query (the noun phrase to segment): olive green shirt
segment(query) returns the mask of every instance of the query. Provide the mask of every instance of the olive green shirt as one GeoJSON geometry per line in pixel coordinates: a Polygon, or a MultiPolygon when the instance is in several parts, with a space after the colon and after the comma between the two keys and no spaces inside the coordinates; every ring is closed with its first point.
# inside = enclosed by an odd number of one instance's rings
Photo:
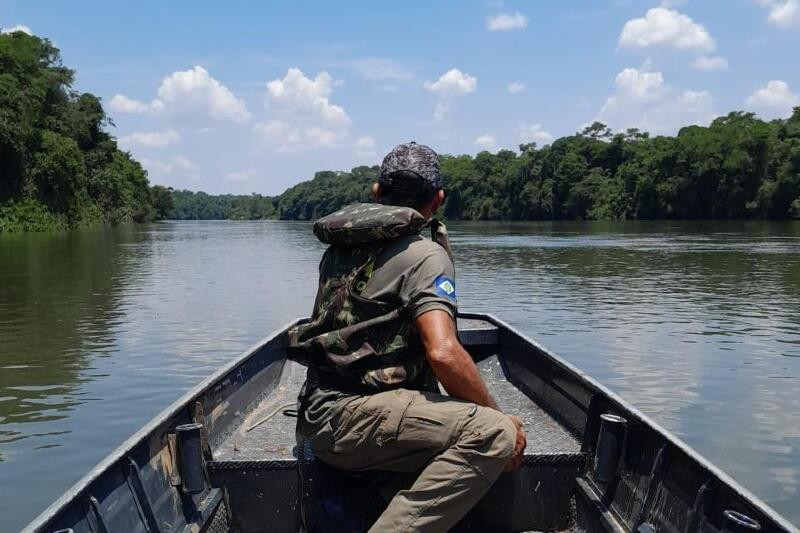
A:
{"type": "MultiPolygon", "coordinates": [[[[454,266],[446,250],[438,244],[420,235],[410,235],[390,242],[376,261],[374,272],[359,294],[363,297],[383,301],[395,301],[398,297],[408,311],[408,316],[415,318],[424,313],[433,310],[443,310],[455,319],[457,307],[454,266]]],[[[307,396],[303,421],[312,426],[323,424],[338,413],[342,406],[354,397],[340,391],[321,388],[314,388],[305,392],[307,396]]],[[[329,255],[337,253],[335,247],[330,247],[323,258],[323,264],[329,255]]]]}

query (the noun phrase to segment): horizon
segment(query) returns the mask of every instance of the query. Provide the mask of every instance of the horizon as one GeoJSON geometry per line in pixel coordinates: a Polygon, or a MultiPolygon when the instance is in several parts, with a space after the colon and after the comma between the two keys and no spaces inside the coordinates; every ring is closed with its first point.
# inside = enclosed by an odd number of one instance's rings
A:
{"type": "Polygon", "coordinates": [[[394,144],[414,139],[442,153],[473,155],[484,150],[513,149],[523,141],[545,145],[598,119],[618,132],[634,126],[655,135],[674,135],[681,126],[701,124],[732,111],[756,112],[761,119],[787,118],[800,102],[800,73],[791,68],[794,50],[800,49],[800,0],[668,1],[617,0],[602,7],[583,1],[571,5],[522,2],[441,3],[433,5],[374,6],[361,1],[342,8],[328,4],[225,7],[208,3],[195,10],[152,2],[123,6],[93,5],[80,10],[57,2],[5,2],[0,21],[3,31],[20,29],[51,40],[61,51],[64,65],[76,71],[75,89],[99,95],[116,126],[110,133],[146,167],[152,184],[217,194],[261,194],[273,197],[322,170],[346,171],[361,165],[374,166],[394,144]],[[385,39],[387,29],[402,27],[402,39],[385,39]]]}

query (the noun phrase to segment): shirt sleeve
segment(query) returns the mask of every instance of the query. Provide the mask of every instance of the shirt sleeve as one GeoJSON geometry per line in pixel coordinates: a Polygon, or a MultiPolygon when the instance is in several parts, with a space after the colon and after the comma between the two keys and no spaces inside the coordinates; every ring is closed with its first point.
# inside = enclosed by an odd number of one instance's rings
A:
{"type": "Polygon", "coordinates": [[[454,268],[452,262],[444,249],[437,246],[431,253],[426,254],[422,260],[409,272],[401,287],[402,299],[407,302],[411,314],[414,318],[426,312],[436,309],[445,311],[453,318],[457,312],[457,301],[454,268]]]}

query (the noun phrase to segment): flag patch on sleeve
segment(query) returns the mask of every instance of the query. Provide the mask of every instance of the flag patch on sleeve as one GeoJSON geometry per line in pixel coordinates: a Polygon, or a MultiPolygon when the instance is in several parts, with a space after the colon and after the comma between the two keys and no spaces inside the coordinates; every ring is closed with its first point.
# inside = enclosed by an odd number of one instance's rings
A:
{"type": "Polygon", "coordinates": [[[454,301],[456,300],[456,292],[455,281],[451,278],[444,275],[439,275],[434,282],[434,286],[436,294],[450,299],[454,301]]]}

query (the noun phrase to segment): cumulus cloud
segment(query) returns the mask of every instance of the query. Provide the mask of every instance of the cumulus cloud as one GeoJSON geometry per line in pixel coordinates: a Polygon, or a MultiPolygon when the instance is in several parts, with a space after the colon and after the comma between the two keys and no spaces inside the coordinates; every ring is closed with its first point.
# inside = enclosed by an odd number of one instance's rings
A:
{"type": "Polygon", "coordinates": [[[188,158],[182,155],[177,155],[165,160],[159,159],[141,158],[139,159],[144,168],[151,172],[155,171],[156,173],[169,174],[197,170],[198,166],[188,158]]]}
{"type": "Polygon", "coordinates": [[[477,86],[477,78],[463,72],[456,68],[452,68],[441,76],[434,82],[426,81],[424,87],[430,91],[441,95],[448,96],[471,93],[475,91],[477,86]]]}
{"type": "Polygon", "coordinates": [[[727,59],[720,56],[701,56],[693,60],[692,67],[698,70],[710,71],[723,70],[727,70],[729,66],[727,59]]]}
{"type": "Polygon", "coordinates": [[[529,143],[534,142],[538,144],[546,144],[553,140],[553,136],[548,131],[544,130],[540,123],[534,124],[520,124],[518,131],[520,141],[524,143],[529,143]]]}
{"type": "MultiPolygon", "coordinates": [[[[147,104],[137,100],[133,99],[121,94],[116,94],[111,100],[108,107],[113,111],[124,113],[145,113],[156,109],[151,104],[147,104]]],[[[163,107],[163,103],[162,105],[159,107],[163,107]]]]}
{"type": "Polygon", "coordinates": [[[507,92],[511,94],[516,94],[524,91],[526,86],[522,83],[518,82],[512,82],[514,83],[510,83],[507,87],[507,92]]]}
{"type": "Polygon", "coordinates": [[[652,46],[666,46],[684,50],[712,51],[715,47],[715,42],[704,26],[694,21],[686,15],[667,7],[656,7],[648,10],[644,17],[632,19],[626,22],[619,37],[619,45],[625,47],[635,47],[642,48],[652,46]]]}
{"type": "Polygon", "coordinates": [[[299,68],[290,68],[284,77],[270,81],[266,87],[265,107],[272,117],[255,125],[254,130],[259,134],[278,151],[290,152],[312,147],[331,146],[339,144],[346,136],[350,120],[344,108],[331,102],[329,98],[332,92],[333,80],[327,72],[321,72],[313,79],[307,78],[299,68]]]}
{"type": "Polygon", "coordinates": [[[185,71],[176,71],[163,79],[157,93],[157,97],[147,103],[118,94],[113,97],[109,105],[112,110],[122,113],[144,113],[165,111],[191,113],[202,112],[217,120],[241,123],[250,119],[250,115],[243,100],[239,99],[226,87],[210,75],[208,71],[199,65],[185,71]]]}
{"type": "Polygon", "coordinates": [[[19,24],[12,27],[0,29],[0,33],[5,34],[9,34],[14,33],[18,31],[25,33],[29,35],[33,35],[32,30],[28,26],[19,24]]]}
{"type": "Polygon", "coordinates": [[[790,116],[794,107],[800,105],[800,96],[792,91],[788,84],[784,81],[780,80],[773,80],[768,82],[766,86],[757,90],[747,98],[746,102],[749,107],[760,114],[763,118],[784,118],[790,116]]]}
{"type": "Polygon", "coordinates": [[[414,77],[411,71],[406,68],[399,62],[390,58],[374,57],[355,59],[344,63],[341,65],[353,69],[366,79],[376,81],[407,81],[414,77]]]}
{"type": "Polygon", "coordinates": [[[713,99],[708,91],[676,90],[665,83],[662,72],[631,68],[626,68],[618,74],[615,80],[615,90],[603,105],[595,119],[608,125],[613,129],[620,130],[636,128],[657,134],[673,133],[680,127],[691,124],[706,124],[713,118],[713,99]]]}
{"type": "Polygon", "coordinates": [[[240,123],[247,121],[250,117],[243,100],[239,99],[226,87],[217,80],[210,76],[207,70],[200,66],[195,66],[193,69],[175,72],[164,79],[158,90],[158,100],[169,106],[206,110],[212,118],[240,123]]]}
{"type": "Polygon", "coordinates": [[[493,149],[496,145],[496,141],[494,137],[488,134],[484,134],[474,139],[474,145],[479,148],[485,150],[489,150],[493,149]]]}
{"type": "Polygon", "coordinates": [[[492,31],[505,31],[517,29],[523,29],[527,27],[528,23],[528,18],[520,13],[516,12],[512,14],[499,14],[495,16],[491,16],[487,18],[486,23],[487,30],[492,31]]]}
{"type": "Polygon", "coordinates": [[[796,28],[800,28],[800,0],[756,0],[763,6],[768,9],[768,14],[767,19],[769,23],[784,29],[796,28]]]}
{"type": "Polygon", "coordinates": [[[459,96],[468,94],[474,92],[477,87],[477,78],[461,71],[455,67],[440,76],[435,82],[426,81],[423,87],[439,96],[439,100],[436,105],[434,111],[434,116],[435,120],[439,121],[443,120],[448,111],[450,110],[453,98],[459,96]]]}
{"type": "Polygon", "coordinates": [[[175,131],[170,129],[162,132],[157,131],[151,132],[134,132],[129,135],[120,138],[119,143],[124,146],[130,146],[137,145],[146,147],[159,148],[168,146],[177,143],[181,141],[181,136],[175,131]]]}

